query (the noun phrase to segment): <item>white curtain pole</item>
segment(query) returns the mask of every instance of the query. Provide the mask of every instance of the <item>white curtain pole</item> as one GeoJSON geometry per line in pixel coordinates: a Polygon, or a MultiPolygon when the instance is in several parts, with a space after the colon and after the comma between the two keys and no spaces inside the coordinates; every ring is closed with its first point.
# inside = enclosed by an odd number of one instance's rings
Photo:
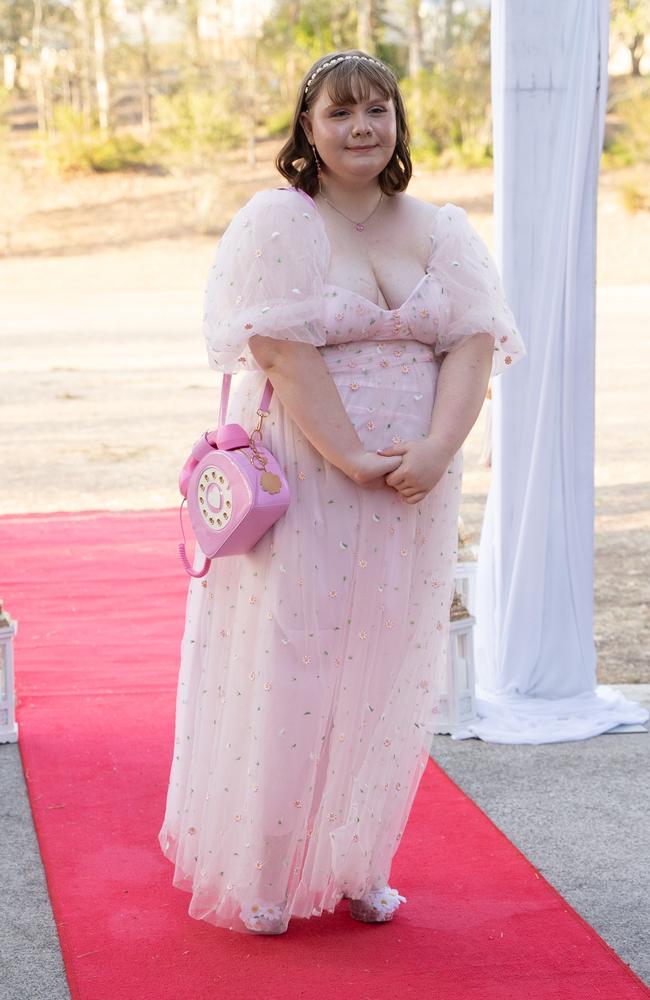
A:
{"type": "Polygon", "coordinates": [[[495,175],[495,252],[509,300],[529,353],[504,381],[494,379],[492,480],[481,539],[477,584],[477,706],[480,718],[453,738],[476,736],[493,742],[536,743],[583,739],[620,726],[647,721],[649,712],[597,681],[593,627],[595,273],[597,181],[604,129],[607,76],[609,12],[608,0],[492,0],[492,81],[495,175]]]}

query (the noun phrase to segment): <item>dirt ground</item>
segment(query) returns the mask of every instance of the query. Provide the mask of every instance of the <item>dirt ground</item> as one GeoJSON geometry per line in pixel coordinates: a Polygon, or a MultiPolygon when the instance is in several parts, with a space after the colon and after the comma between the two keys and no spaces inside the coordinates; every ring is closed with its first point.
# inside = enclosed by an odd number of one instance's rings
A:
{"type": "MultiPolygon", "coordinates": [[[[263,147],[255,168],[228,158],[213,174],[132,174],[84,177],[62,183],[37,171],[4,173],[0,221],[0,329],[3,466],[0,512],[175,507],[178,470],[197,434],[215,421],[217,379],[207,368],[201,333],[201,301],[205,278],[220,233],[236,208],[258,188],[280,184],[271,164],[272,147],[263,147]]],[[[650,682],[650,478],[648,474],[648,418],[650,286],[650,213],[627,214],[622,205],[618,189],[637,172],[601,173],[598,214],[598,307],[596,431],[596,641],[599,655],[598,678],[603,683],[650,682]]],[[[479,171],[416,172],[409,191],[437,203],[451,201],[462,205],[490,246],[492,241],[492,172],[479,171]]],[[[473,541],[477,540],[490,473],[478,460],[483,440],[483,414],[466,444],[462,515],[473,541]]]]}

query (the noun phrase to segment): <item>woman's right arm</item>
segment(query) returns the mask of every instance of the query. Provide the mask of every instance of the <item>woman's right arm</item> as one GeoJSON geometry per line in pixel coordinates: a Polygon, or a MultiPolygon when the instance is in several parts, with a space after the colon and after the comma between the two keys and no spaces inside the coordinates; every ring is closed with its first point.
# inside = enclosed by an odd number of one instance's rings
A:
{"type": "Polygon", "coordinates": [[[365,449],[343,405],[342,400],[317,347],[303,342],[278,340],[272,337],[254,335],[249,338],[250,351],[271,382],[283,405],[309,441],[324,458],[361,486],[384,486],[383,477],[399,466],[402,457],[382,457],[365,449]]]}

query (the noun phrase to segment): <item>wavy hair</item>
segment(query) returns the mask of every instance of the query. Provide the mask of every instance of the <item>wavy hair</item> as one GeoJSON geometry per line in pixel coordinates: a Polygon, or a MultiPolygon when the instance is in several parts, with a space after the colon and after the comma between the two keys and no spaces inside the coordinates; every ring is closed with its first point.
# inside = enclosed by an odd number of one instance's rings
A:
{"type": "Polygon", "coordinates": [[[386,100],[393,99],[396,117],[396,145],[391,159],[378,176],[379,188],[388,196],[406,189],[412,174],[412,166],[409,147],[409,132],[405,108],[396,77],[389,66],[360,50],[341,50],[324,55],[313,64],[301,82],[289,137],[277,155],[276,168],[293,186],[313,196],[319,189],[315,157],[300,120],[301,113],[310,109],[325,86],[333,102],[340,104],[354,103],[360,100],[368,100],[372,87],[376,88],[386,100]],[[348,58],[321,69],[328,62],[344,56],[358,56],[358,59],[348,58]],[[313,76],[306,94],[305,88],[313,76]]]}

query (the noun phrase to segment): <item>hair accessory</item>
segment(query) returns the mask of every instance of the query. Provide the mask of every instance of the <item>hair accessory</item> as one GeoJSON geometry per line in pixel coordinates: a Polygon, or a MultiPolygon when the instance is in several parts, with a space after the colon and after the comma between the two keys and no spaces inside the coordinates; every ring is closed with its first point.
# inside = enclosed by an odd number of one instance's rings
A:
{"type": "Polygon", "coordinates": [[[316,69],[309,78],[304,89],[304,93],[306,94],[313,81],[322,71],[331,67],[345,60],[355,59],[360,60],[367,61],[386,69],[385,65],[381,62],[368,56],[362,55],[348,54],[331,59],[324,63],[316,69]]]}
{"type": "Polygon", "coordinates": [[[277,459],[262,444],[262,422],[269,412],[268,408],[273,390],[271,382],[267,379],[257,414],[260,421],[250,435],[237,423],[225,423],[232,375],[224,373],[222,382],[219,425],[216,430],[206,432],[195,444],[180,473],[179,486],[183,499],[180,510],[183,539],[182,507],[186,500],[198,547],[204,556],[202,568],[194,569],[187,558],[184,542],[179,545],[180,556],[187,573],[194,577],[204,577],[208,571],[213,557],[242,554],[250,551],[259,539],[285,512],[290,502],[290,492],[286,476],[277,459]]]}

